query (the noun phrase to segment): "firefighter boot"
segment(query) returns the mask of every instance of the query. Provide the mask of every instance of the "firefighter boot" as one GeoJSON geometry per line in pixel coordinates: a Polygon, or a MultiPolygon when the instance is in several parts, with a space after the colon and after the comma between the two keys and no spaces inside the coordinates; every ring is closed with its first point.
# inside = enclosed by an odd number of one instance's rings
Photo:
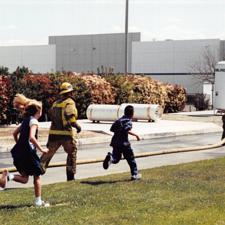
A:
{"type": "Polygon", "coordinates": [[[67,181],[75,180],[75,176],[73,172],[71,171],[66,171],[67,179],[67,181]]]}

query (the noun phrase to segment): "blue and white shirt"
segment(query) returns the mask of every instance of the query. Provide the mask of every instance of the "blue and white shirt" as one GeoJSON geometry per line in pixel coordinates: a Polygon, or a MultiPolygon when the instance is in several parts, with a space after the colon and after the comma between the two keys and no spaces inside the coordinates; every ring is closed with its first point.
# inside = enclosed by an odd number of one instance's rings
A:
{"type": "Polygon", "coordinates": [[[124,115],[124,116],[115,121],[112,125],[110,129],[111,132],[114,132],[114,134],[111,141],[110,145],[114,147],[114,146],[116,147],[125,146],[129,146],[130,144],[130,143],[128,139],[128,130],[129,132],[132,128],[132,122],[131,118],[128,117],[124,115]]]}

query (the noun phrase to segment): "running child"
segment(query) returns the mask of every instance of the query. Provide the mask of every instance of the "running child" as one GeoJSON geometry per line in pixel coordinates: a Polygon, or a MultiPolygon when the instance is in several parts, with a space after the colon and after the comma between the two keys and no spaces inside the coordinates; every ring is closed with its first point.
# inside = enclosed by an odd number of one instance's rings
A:
{"type": "Polygon", "coordinates": [[[140,137],[136,134],[131,131],[132,127],[132,120],[134,112],[134,110],[133,106],[130,105],[126,106],[124,111],[124,115],[113,123],[111,127],[110,131],[114,132],[110,145],[113,148],[112,153],[108,152],[103,163],[103,168],[107,170],[111,163],[116,164],[119,162],[123,154],[124,157],[127,161],[130,167],[131,175],[131,180],[137,180],[141,179],[141,174],[138,173],[137,165],[136,162],[132,148],[128,138],[128,134],[135,136],[138,141],[140,140],[140,137]]]}
{"type": "Polygon", "coordinates": [[[3,171],[2,176],[0,180],[0,187],[5,188],[8,181],[13,181],[26,184],[29,180],[29,176],[33,176],[34,182],[35,206],[40,207],[45,207],[49,206],[49,203],[44,202],[41,197],[41,180],[40,176],[44,173],[40,164],[40,159],[36,152],[37,148],[41,153],[47,153],[49,149],[43,149],[37,140],[38,124],[38,120],[42,114],[42,103],[36,100],[27,98],[21,94],[17,94],[13,100],[13,104],[15,108],[23,112],[23,120],[20,126],[16,128],[13,134],[14,139],[16,143],[12,149],[11,154],[13,159],[13,163],[19,173],[20,174],[16,174],[10,173],[6,170],[3,171]]]}

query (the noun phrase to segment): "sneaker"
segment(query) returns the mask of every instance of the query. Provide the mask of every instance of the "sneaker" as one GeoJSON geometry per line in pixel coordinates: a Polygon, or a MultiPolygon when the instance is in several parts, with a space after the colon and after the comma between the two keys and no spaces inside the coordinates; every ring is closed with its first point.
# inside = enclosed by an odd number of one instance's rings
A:
{"type": "Polygon", "coordinates": [[[141,179],[142,175],[140,174],[135,174],[137,175],[132,175],[131,178],[132,181],[139,180],[141,179]]]}
{"type": "Polygon", "coordinates": [[[2,172],[2,176],[0,180],[0,186],[1,188],[5,188],[7,183],[7,180],[8,172],[9,171],[5,170],[2,172]]]}
{"type": "Polygon", "coordinates": [[[40,202],[35,202],[35,207],[48,207],[51,205],[47,202],[42,201],[40,202]]]}
{"type": "Polygon", "coordinates": [[[104,169],[108,169],[108,168],[110,165],[112,161],[111,157],[111,153],[109,151],[105,158],[103,162],[103,167],[104,169]]]}

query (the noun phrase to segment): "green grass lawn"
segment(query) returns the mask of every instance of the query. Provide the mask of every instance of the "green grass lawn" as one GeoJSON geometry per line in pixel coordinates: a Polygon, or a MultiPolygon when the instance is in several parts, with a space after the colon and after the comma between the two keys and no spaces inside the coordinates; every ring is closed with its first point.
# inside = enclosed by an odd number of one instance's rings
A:
{"type": "Polygon", "coordinates": [[[118,225],[125,224],[129,225],[138,224],[149,225],[154,224],[167,225],[186,224],[206,224],[210,225],[215,224],[225,224],[225,157],[213,160],[202,161],[195,163],[191,163],[180,165],[163,167],[141,171],[143,176],[143,180],[133,182],[129,180],[130,175],[127,173],[81,180],[74,182],[61,183],[43,186],[43,198],[51,203],[52,206],[48,208],[36,208],[32,207],[33,199],[33,189],[10,189],[0,192],[0,224],[27,225],[35,225],[39,224],[44,225],[67,225],[80,224],[85,225],[98,224],[113,224],[118,225]]]}

